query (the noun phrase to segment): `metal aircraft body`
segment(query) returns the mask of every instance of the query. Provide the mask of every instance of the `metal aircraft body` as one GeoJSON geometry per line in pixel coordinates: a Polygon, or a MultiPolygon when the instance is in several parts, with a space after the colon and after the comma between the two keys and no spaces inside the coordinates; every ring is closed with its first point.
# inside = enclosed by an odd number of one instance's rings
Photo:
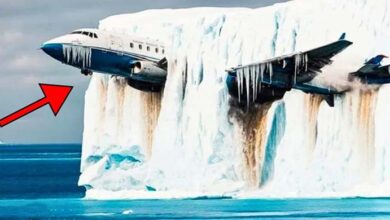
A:
{"type": "Polygon", "coordinates": [[[334,106],[334,95],[341,93],[333,89],[308,83],[320,73],[322,68],[326,65],[331,64],[333,57],[352,44],[352,42],[345,40],[345,33],[340,38],[340,39],[332,43],[310,50],[303,52],[299,52],[274,58],[257,63],[236,67],[228,70],[228,76],[226,81],[230,94],[235,97],[242,103],[265,103],[283,98],[284,94],[292,89],[297,89],[309,93],[322,95],[330,106],[334,106]]]}
{"type": "Polygon", "coordinates": [[[81,69],[81,73],[89,76],[93,72],[99,72],[116,76],[125,77],[129,85],[137,89],[145,91],[160,91],[163,87],[165,83],[167,72],[167,62],[165,58],[165,47],[160,42],[124,35],[120,35],[96,29],[81,29],[45,42],[40,49],[55,59],[61,62],[75,67],[81,69]]]}
{"type": "Polygon", "coordinates": [[[357,78],[359,80],[363,83],[366,84],[385,84],[390,83],[390,65],[388,65],[382,66],[381,63],[384,58],[388,57],[384,55],[377,55],[364,63],[364,66],[362,67],[358,70],[356,72],[350,73],[349,78],[350,82],[351,81],[357,78]]]}

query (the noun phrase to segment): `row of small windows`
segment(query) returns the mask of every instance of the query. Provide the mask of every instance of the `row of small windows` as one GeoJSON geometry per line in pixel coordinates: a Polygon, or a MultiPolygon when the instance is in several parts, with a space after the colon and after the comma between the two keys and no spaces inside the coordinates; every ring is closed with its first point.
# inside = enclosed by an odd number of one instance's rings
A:
{"type": "Polygon", "coordinates": [[[80,34],[85,35],[91,38],[98,38],[97,34],[95,33],[84,31],[73,31],[75,32],[71,32],[71,34],[80,34]]]}
{"type": "MultiPolygon", "coordinates": [[[[142,44],[138,44],[139,51],[140,50],[142,50],[143,46],[142,48],[142,44]]],[[[152,51],[151,50],[150,46],[146,46],[146,50],[148,51],[152,51]]],[[[156,47],[155,50],[156,53],[159,53],[159,48],[156,47]]],[[[130,48],[134,48],[134,44],[132,43],[130,43],[130,48]]],[[[166,53],[165,52],[164,49],[161,50],[162,54],[166,53]]]]}

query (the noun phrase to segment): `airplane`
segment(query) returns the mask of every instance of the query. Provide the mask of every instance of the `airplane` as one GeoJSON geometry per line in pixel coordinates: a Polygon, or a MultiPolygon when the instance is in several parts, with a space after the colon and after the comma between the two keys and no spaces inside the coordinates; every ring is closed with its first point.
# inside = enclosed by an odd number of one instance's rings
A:
{"type": "Polygon", "coordinates": [[[353,81],[354,79],[358,79],[361,83],[366,84],[383,84],[390,83],[390,65],[382,66],[381,63],[384,58],[388,58],[387,56],[383,55],[378,55],[374,57],[365,62],[363,67],[362,67],[358,70],[349,74],[349,81],[353,81]]]}
{"type": "MultiPolygon", "coordinates": [[[[157,41],[125,35],[120,35],[96,29],[85,29],[76,30],[70,33],[45,42],[41,47],[43,51],[55,59],[65,64],[81,69],[81,73],[85,75],[91,75],[93,71],[126,78],[129,85],[138,90],[156,92],[161,91],[165,84],[167,73],[167,62],[164,45],[157,41]]],[[[253,102],[262,103],[281,99],[285,93],[293,88],[301,90],[307,93],[313,93],[322,95],[331,107],[334,103],[334,95],[341,93],[333,89],[312,85],[308,83],[320,72],[322,67],[331,63],[331,58],[353,43],[344,39],[346,34],[343,34],[338,41],[315,49],[274,58],[261,62],[238,67],[228,70],[228,76],[226,81],[230,94],[234,97],[238,97],[240,101],[246,98],[249,104],[251,92],[253,102]],[[253,77],[244,77],[249,75],[253,77]]]]}
{"type": "Polygon", "coordinates": [[[106,73],[115,76],[121,76],[126,78],[129,85],[139,90],[145,91],[156,92],[161,91],[165,84],[167,73],[167,60],[165,56],[166,51],[164,46],[161,42],[152,40],[147,38],[141,38],[124,35],[120,35],[97,29],[79,29],[67,34],[50,40],[42,44],[41,49],[47,54],[57,60],[65,64],[81,69],[81,73],[85,75],[90,75],[94,72],[106,73]]]}
{"type": "Polygon", "coordinates": [[[256,63],[235,67],[227,70],[228,75],[226,81],[230,95],[237,99],[240,104],[260,103],[260,104],[277,100],[282,99],[285,93],[293,89],[297,89],[307,93],[318,94],[324,97],[325,101],[332,107],[334,106],[334,95],[343,93],[334,89],[315,85],[310,83],[321,71],[323,67],[332,63],[331,58],[338,54],[352,44],[352,42],[345,40],[345,32],[337,41],[314,49],[303,52],[298,52],[266,60],[256,63]]]}

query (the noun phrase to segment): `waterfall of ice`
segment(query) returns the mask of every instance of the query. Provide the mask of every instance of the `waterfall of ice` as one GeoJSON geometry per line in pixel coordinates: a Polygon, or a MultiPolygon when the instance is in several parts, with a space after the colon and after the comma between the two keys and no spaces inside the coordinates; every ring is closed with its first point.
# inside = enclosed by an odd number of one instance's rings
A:
{"type": "MultiPolygon", "coordinates": [[[[225,83],[226,69],[294,52],[307,50],[334,41],[344,32],[354,45],[337,56],[331,66],[326,66],[318,78],[324,83],[337,87],[345,83],[348,73],[357,70],[366,58],[381,53],[390,54],[390,44],[385,43],[390,37],[390,3],[386,0],[349,0],[345,1],[319,0],[314,4],[308,0],[297,0],[260,9],[224,8],[201,8],[177,10],[153,10],[109,17],[100,22],[99,28],[120,33],[134,34],[164,41],[168,52],[168,76],[164,92],[157,95],[144,94],[127,86],[124,80],[98,74],[93,76],[86,95],[85,122],[80,183],[88,188],[87,196],[96,198],[175,197],[210,195],[298,197],[307,196],[390,195],[390,168],[386,167],[390,162],[390,120],[387,114],[390,110],[390,86],[384,86],[376,90],[355,90],[337,97],[334,108],[328,107],[320,98],[297,91],[288,92],[281,101],[261,106],[252,106],[246,111],[231,105],[225,83]]],[[[267,65],[260,65],[237,73],[240,87],[239,92],[243,94],[243,85],[272,73],[267,65]]],[[[306,57],[301,55],[295,60],[303,66],[306,57]]],[[[261,86],[254,84],[256,91],[261,86]]]]}

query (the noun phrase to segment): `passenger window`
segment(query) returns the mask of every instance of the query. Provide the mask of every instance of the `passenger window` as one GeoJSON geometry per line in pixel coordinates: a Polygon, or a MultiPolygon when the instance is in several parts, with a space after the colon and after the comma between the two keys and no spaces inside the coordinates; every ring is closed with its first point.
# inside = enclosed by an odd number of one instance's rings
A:
{"type": "Polygon", "coordinates": [[[157,48],[156,47],[155,52],[158,53],[159,49],[157,48]]]}
{"type": "Polygon", "coordinates": [[[132,43],[130,43],[130,48],[133,48],[134,46],[134,44],[132,43]]]}
{"type": "Polygon", "coordinates": [[[93,34],[91,33],[90,32],[88,36],[91,38],[93,38],[93,34]]]}
{"type": "Polygon", "coordinates": [[[147,51],[150,51],[150,47],[148,45],[147,47],[147,51]]]}
{"type": "Polygon", "coordinates": [[[93,34],[94,38],[98,38],[96,33],[93,34]]]}
{"type": "Polygon", "coordinates": [[[139,49],[142,50],[142,46],[143,45],[139,44],[139,49]]]}

